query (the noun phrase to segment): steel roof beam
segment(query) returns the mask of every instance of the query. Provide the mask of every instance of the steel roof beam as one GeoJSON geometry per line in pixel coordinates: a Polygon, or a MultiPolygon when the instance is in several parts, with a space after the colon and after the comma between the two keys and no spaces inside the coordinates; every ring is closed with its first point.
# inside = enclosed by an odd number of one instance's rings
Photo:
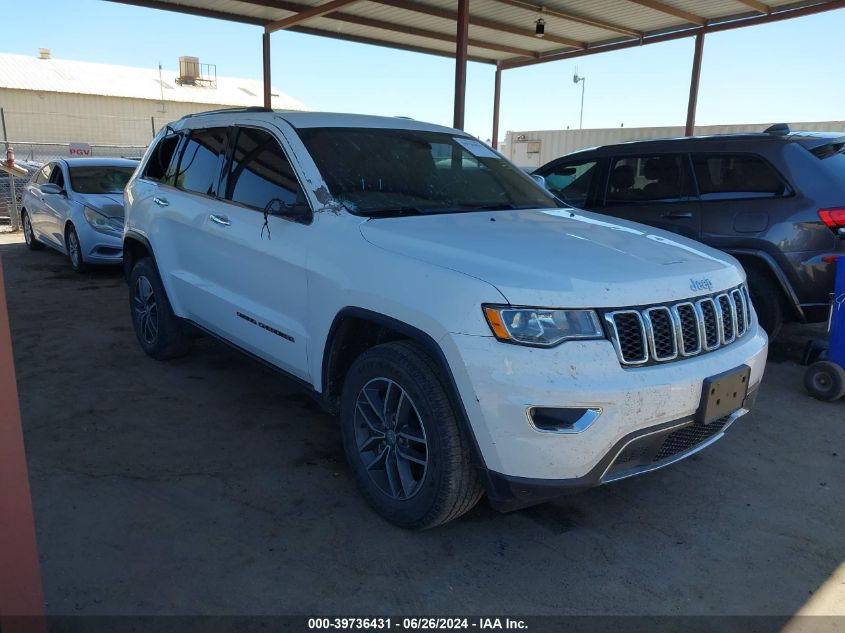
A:
{"type": "Polygon", "coordinates": [[[279,30],[287,29],[301,23],[314,18],[323,16],[338,9],[362,1],[360,0],[332,0],[323,4],[307,9],[301,11],[292,16],[266,24],[265,31],[269,33],[279,30]]]}
{"type": "MultiPolygon", "coordinates": [[[[393,7],[437,17],[456,22],[458,17],[456,12],[414,1],[406,0],[371,0],[372,2],[393,7]]],[[[529,30],[513,26],[509,24],[470,15],[469,20],[470,25],[481,27],[531,38],[536,38],[533,28],[529,30]]],[[[582,49],[586,48],[586,43],[567,38],[556,36],[547,32],[543,38],[544,41],[551,41],[571,48],[582,49]]]]}
{"type": "Polygon", "coordinates": [[[749,7],[761,13],[765,14],[769,14],[772,12],[772,8],[768,5],[764,3],[757,0],[736,0],[736,1],[749,7]]]}
{"type": "Polygon", "coordinates": [[[562,11],[524,0],[492,0],[496,2],[536,12],[555,17],[560,19],[630,36],[631,37],[641,37],[643,33],[639,31],[601,20],[577,14],[562,11]]]}
{"type": "Polygon", "coordinates": [[[702,26],[706,25],[707,21],[701,17],[673,6],[664,3],[657,0],[628,0],[628,1],[651,9],[666,14],[682,19],[690,23],[702,26]]]}

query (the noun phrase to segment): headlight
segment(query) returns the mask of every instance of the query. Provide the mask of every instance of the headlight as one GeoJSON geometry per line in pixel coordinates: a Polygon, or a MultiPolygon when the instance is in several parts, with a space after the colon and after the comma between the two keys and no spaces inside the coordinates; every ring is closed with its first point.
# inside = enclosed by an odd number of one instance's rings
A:
{"type": "Polygon", "coordinates": [[[568,340],[581,339],[601,339],[605,338],[597,313],[593,310],[571,310],[497,306],[484,305],[483,309],[489,325],[497,339],[517,344],[550,347],[568,340]]]}
{"type": "Polygon", "coordinates": [[[123,231],[123,221],[119,218],[110,218],[99,212],[89,207],[85,207],[84,214],[86,221],[96,230],[101,232],[112,233],[116,232],[119,233],[123,231]]]}

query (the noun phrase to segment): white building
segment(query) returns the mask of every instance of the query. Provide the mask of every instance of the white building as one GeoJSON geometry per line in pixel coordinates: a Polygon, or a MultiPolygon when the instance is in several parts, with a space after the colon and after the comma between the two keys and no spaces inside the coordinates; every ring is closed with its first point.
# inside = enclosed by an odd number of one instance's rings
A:
{"type": "MultiPolygon", "coordinates": [[[[48,50],[42,48],[40,57],[0,53],[0,107],[5,129],[5,139],[14,143],[86,143],[92,145],[115,145],[146,146],[160,127],[187,114],[226,107],[261,106],[263,102],[263,85],[259,80],[224,77],[217,77],[214,67],[198,63],[196,58],[180,58],[180,70],[132,67],[54,59],[48,50]]],[[[274,109],[307,110],[301,102],[275,89],[271,92],[274,109]]]]}

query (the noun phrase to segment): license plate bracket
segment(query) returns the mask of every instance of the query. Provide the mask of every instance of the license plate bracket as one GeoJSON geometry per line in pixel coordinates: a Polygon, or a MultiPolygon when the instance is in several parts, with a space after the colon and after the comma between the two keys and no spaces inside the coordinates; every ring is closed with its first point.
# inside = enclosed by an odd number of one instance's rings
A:
{"type": "Polygon", "coordinates": [[[750,367],[745,365],[736,368],[705,379],[703,383],[701,402],[696,415],[696,421],[707,424],[720,419],[741,408],[748,392],[750,373],[750,367]]]}

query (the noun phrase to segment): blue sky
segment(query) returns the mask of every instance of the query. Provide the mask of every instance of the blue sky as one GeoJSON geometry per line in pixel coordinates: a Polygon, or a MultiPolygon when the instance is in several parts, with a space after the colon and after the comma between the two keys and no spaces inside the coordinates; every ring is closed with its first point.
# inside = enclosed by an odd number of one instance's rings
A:
{"type": "MultiPolygon", "coordinates": [[[[845,119],[845,65],[841,64],[845,9],[814,16],[709,35],[706,39],[697,122],[701,124],[831,120],[845,119]]],[[[219,75],[261,78],[261,28],[93,0],[40,0],[37,4],[3,1],[3,25],[0,51],[36,55],[38,47],[49,47],[58,58],[141,66],[177,68],[179,55],[194,55],[217,66],[219,75]]],[[[575,65],[587,79],[584,127],[679,125],[685,120],[693,44],[691,38],[503,72],[500,137],[508,130],[577,128],[581,93],[571,80],[575,65]]],[[[279,31],[272,36],[273,86],[295,97],[313,109],[405,116],[451,126],[454,62],[444,58],[279,31]]],[[[470,63],[468,71],[466,130],[487,141],[492,133],[493,66],[470,63]]]]}

